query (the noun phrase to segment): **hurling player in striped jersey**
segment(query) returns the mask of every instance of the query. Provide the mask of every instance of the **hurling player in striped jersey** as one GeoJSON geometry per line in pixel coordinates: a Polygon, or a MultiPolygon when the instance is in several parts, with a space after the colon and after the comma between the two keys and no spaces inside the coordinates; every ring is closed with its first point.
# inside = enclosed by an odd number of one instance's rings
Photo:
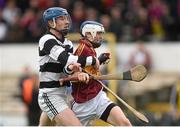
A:
{"type": "MultiPolygon", "coordinates": [[[[39,86],[39,91],[38,102],[40,107],[42,111],[42,114],[40,118],[40,122],[39,126],[47,126],[48,122],[53,123],[53,122],[57,125],[67,125],[72,126],[76,125],[77,126],[82,125],[78,119],[68,105],[67,98],[67,87],[71,86],[71,82],[67,82],[60,86],[59,81],[63,77],[74,73],[74,71],[79,71],[81,67],[89,66],[90,65],[97,69],[99,68],[99,60],[96,58],[91,56],[85,57],[77,56],[73,55],[73,47],[72,42],[65,37],[70,27],[71,23],[71,19],[68,13],[65,9],[58,7],[52,7],[45,10],[43,14],[43,18],[48,30],[47,33],[42,36],[39,41],[39,67],[40,65],[39,74],[40,83],[39,86]]],[[[88,74],[81,72],[76,72],[78,76],[79,81],[88,82],[89,78],[88,74]]]]}

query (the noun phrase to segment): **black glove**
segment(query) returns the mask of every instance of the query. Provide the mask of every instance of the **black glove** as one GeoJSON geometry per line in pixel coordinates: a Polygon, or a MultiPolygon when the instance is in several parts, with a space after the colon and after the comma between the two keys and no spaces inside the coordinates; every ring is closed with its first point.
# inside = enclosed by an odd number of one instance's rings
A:
{"type": "Polygon", "coordinates": [[[109,62],[110,58],[110,53],[102,53],[98,58],[98,59],[101,65],[103,63],[104,64],[109,62]]]}

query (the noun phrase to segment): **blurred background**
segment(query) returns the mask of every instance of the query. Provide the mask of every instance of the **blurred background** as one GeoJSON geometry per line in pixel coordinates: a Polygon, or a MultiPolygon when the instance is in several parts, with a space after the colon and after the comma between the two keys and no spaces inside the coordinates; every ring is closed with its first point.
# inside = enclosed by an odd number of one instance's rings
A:
{"type": "MultiPolygon", "coordinates": [[[[39,118],[40,111],[37,103],[38,87],[38,42],[40,37],[45,33],[46,29],[43,23],[42,18],[43,11],[49,7],[56,6],[66,8],[70,14],[72,19],[72,27],[70,31],[69,38],[73,41],[75,46],[77,45],[77,36],[79,39],[79,28],[81,23],[86,20],[94,20],[103,24],[106,31],[106,41],[97,51],[98,54],[107,51],[111,52],[112,57],[108,66],[104,65],[101,69],[104,74],[124,71],[138,64],[142,64],[146,66],[148,70],[148,76],[142,82],[138,83],[130,81],[113,81],[106,84],[111,88],[130,105],[147,116],[150,122],[146,124],[137,119],[130,111],[114,98],[112,98],[123,110],[134,126],[146,125],[149,126],[166,126],[180,125],[180,39],[180,0],[0,0],[0,126],[4,126],[13,125],[17,126],[24,125],[37,125],[39,118]]],[[[95,125],[107,125],[98,121],[95,125]]]]}

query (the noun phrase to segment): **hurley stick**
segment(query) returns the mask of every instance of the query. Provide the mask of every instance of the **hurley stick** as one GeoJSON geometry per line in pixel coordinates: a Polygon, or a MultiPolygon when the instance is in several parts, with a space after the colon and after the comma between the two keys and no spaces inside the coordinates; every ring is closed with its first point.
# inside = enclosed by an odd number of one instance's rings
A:
{"type": "Polygon", "coordinates": [[[143,115],[143,114],[139,112],[129,105],[123,100],[115,93],[101,82],[99,80],[98,82],[102,84],[102,86],[114,96],[124,105],[131,111],[132,111],[135,116],[136,116],[141,120],[147,123],[150,121],[143,115]]]}
{"type": "MultiPolygon", "coordinates": [[[[147,72],[146,68],[142,65],[138,65],[134,67],[128,71],[119,73],[119,74],[104,75],[98,76],[94,76],[90,74],[83,69],[84,72],[88,74],[89,74],[90,78],[91,78],[98,81],[98,82],[102,84],[103,87],[107,90],[114,96],[133,113],[134,113],[135,117],[136,116],[141,120],[147,123],[150,121],[144,116],[144,115],[133,108],[129,105],[123,100],[115,93],[110,89],[106,86],[100,81],[98,80],[128,80],[137,81],[137,82],[141,81],[146,77],[147,73],[147,72]]],[[[62,83],[68,81],[78,81],[78,80],[77,76],[68,76],[70,77],[66,77],[62,79],[60,79],[60,83],[62,83]]]]}
{"type": "MultiPolygon", "coordinates": [[[[100,80],[127,80],[139,82],[143,80],[146,77],[147,73],[147,69],[142,65],[138,65],[125,72],[120,72],[116,74],[110,74],[97,76],[93,75],[95,76],[91,76],[89,77],[95,79],[100,80]]],[[[78,77],[76,76],[68,76],[70,77],[66,77],[62,79],[60,79],[61,84],[62,82],[71,81],[78,81],[78,77]]]]}

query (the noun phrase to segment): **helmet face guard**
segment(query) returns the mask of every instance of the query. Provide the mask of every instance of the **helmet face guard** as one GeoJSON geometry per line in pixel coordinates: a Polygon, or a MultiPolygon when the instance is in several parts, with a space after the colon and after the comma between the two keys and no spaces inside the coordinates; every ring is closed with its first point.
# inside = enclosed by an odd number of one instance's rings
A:
{"type": "Polygon", "coordinates": [[[81,35],[84,37],[86,36],[84,35],[88,32],[89,34],[90,32],[93,38],[93,41],[89,40],[93,46],[95,48],[99,47],[103,41],[104,40],[96,40],[95,37],[96,37],[98,32],[104,33],[105,31],[103,25],[97,22],[93,21],[87,21],[83,22],[80,28],[81,35]]]}
{"type": "Polygon", "coordinates": [[[47,27],[52,28],[60,32],[64,33],[68,34],[67,33],[71,26],[72,22],[70,16],[67,11],[68,10],[58,7],[51,7],[53,8],[48,8],[48,9],[44,11],[43,15],[43,19],[47,27]],[[69,27],[67,29],[63,29],[59,30],[55,29],[56,25],[56,18],[60,17],[61,16],[66,16],[67,20],[68,18],[69,23],[69,27]],[[52,20],[53,22],[53,26],[50,27],[48,24],[48,20],[49,21],[52,20]]]}

